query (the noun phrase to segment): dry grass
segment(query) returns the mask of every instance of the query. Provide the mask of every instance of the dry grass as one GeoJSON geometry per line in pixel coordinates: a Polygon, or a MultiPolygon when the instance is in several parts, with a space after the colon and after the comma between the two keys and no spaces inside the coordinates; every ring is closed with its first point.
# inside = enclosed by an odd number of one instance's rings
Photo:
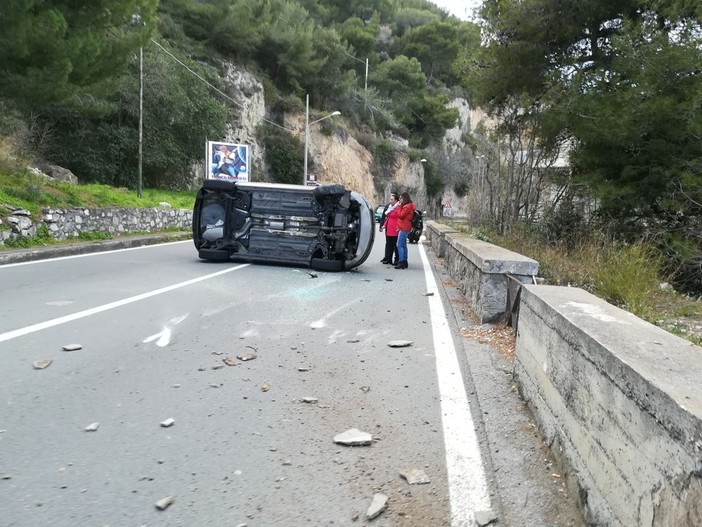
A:
{"type": "MultiPolygon", "coordinates": [[[[581,244],[568,250],[562,246],[552,246],[541,242],[527,232],[514,232],[506,236],[498,236],[490,232],[485,240],[539,261],[539,273],[547,284],[579,287],[672,333],[680,336],[698,345],[702,345],[702,302],[668,290],[661,290],[661,263],[654,250],[644,245],[616,245],[600,241],[581,244]]],[[[469,232],[465,225],[452,225],[470,235],[476,235],[475,231],[469,232]]]]}

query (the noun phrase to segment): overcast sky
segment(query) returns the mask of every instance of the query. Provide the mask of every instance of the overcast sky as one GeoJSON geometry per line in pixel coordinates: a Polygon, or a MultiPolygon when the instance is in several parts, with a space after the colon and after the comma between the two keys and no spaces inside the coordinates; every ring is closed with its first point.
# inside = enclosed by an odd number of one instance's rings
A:
{"type": "Polygon", "coordinates": [[[468,20],[473,18],[473,11],[482,4],[482,0],[431,0],[433,3],[446,10],[450,13],[463,20],[468,20]]]}

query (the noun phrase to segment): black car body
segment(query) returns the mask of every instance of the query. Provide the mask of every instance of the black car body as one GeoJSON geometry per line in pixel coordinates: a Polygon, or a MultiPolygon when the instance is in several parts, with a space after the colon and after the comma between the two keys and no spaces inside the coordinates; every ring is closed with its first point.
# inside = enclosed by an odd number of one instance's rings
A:
{"type": "Polygon", "coordinates": [[[372,208],[364,197],[337,184],[312,187],[293,185],[206,180],[197,195],[193,213],[193,239],[200,258],[211,260],[233,260],[266,263],[280,263],[311,267],[315,269],[333,271],[349,270],[362,264],[370,254],[374,240],[374,216],[372,208]]]}

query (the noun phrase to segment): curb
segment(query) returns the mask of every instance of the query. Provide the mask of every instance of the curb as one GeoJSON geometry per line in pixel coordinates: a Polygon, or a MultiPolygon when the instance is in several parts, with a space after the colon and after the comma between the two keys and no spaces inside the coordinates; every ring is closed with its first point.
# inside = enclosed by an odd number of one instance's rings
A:
{"type": "Polygon", "coordinates": [[[83,242],[13,250],[0,251],[0,266],[8,264],[18,263],[99,252],[137,247],[192,239],[192,232],[178,232],[174,233],[134,236],[126,236],[115,239],[96,242],[83,242]]]}

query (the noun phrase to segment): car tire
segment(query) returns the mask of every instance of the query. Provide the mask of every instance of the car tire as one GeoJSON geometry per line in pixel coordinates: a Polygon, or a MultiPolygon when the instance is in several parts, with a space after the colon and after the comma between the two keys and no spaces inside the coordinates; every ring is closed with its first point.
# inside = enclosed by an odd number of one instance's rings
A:
{"type": "Polygon", "coordinates": [[[210,179],[206,179],[203,183],[203,188],[207,190],[220,191],[230,192],[234,190],[236,186],[235,182],[226,180],[210,179]]]}
{"type": "Polygon", "coordinates": [[[313,258],[310,263],[310,267],[316,270],[322,271],[335,272],[344,271],[344,262],[341,260],[329,260],[325,259],[313,258]]]}
{"type": "Polygon", "coordinates": [[[217,261],[225,261],[229,260],[229,255],[228,251],[224,250],[210,249],[199,249],[198,254],[199,258],[206,260],[217,261]]]}

